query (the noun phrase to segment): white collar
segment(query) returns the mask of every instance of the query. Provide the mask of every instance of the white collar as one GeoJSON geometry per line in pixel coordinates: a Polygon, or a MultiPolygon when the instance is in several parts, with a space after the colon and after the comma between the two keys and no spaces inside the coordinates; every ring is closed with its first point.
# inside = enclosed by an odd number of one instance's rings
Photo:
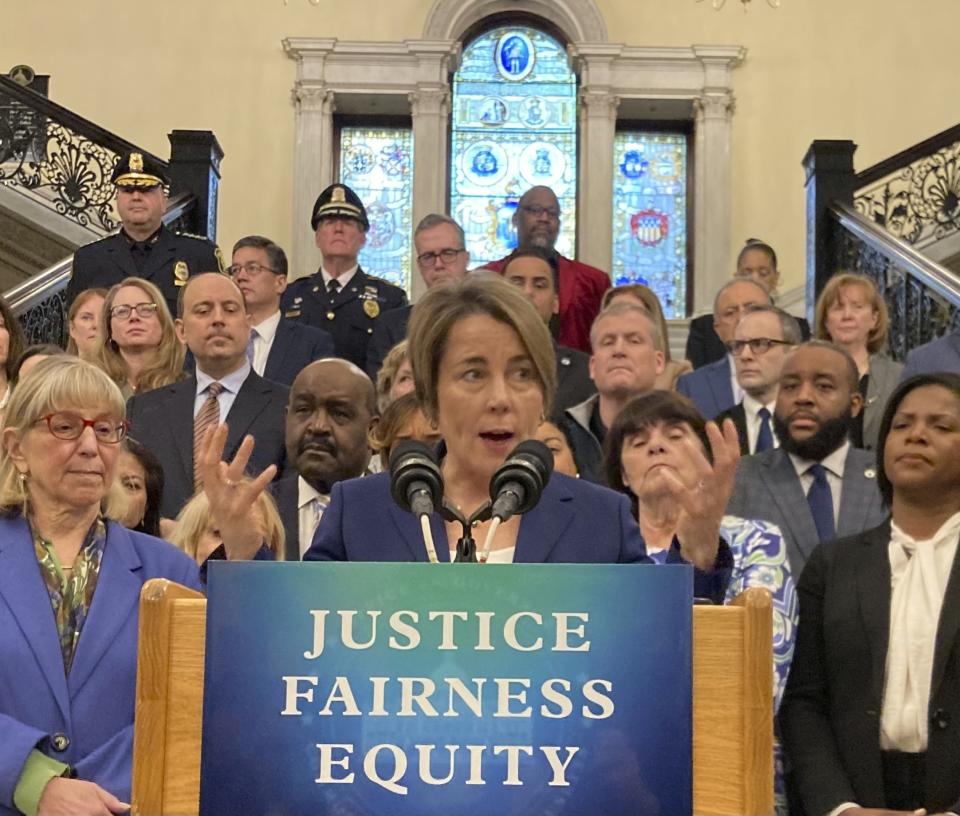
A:
{"type": "Polygon", "coordinates": [[[275,336],[281,317],[281,313],[279,308],[274,314],[253,326],[251,328],[256,330],[258,336],[269,344],[271,344],[275,336]]]}
{"type": "MultiPolygon", "coordinates": [[[[851,446],[849,441],[845,441],[842,445],[819,462],[825,469],[842,480],[846,459],[851,446]]],[[[804,475],[813,464],[819,464],[815,461],[803,459],[791,453],[789,455],[798,476],[804,475]]]]}
{"type": "Polygon", "coordinates": [[[322,494],[306,481],[302,476],[298,476],[298,510],[309,504],[315,499],[320,498],[325,498],[324,494],[322,494]]]}
{"type": "Polygon", "coordinates": [[[320,271],[324,284],[324,288],[326,289],[331,280],[337,280],[340,285],[341,290],[345,289],[350,281],[355,275],[359,268],[358,264],[335,278],[328,273],[325,268],[321,267],[320,271]]]}

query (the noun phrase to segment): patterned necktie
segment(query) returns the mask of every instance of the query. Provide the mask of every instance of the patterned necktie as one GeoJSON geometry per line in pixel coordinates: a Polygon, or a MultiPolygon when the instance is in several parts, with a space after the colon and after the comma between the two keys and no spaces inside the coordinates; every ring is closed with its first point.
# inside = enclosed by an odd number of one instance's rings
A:
{"type": "Polygon", "coordinates": [[[832,494],[823,465],[818,463],[811,466],[807,472],[813,476],[813,480],[807,495],[807,499],[820,542],[836,539],[833,501],[832,494]]]}
{"type": "Polygon", "coordinates": [[[201,407],[194,420],[193,454],[194,478],[194,488],[195,492],[199,491],[203,485],[199,464],[200,454],[203,444],[204,437],[209,427],[219,422],[219,406],[218,397],[224,387],[218,382],[213,382],[207,388],[207,398],[201,407]]]}
{"type": "Polygon", "coordinates": [[[770,423],[770,411],[765,407],[761,407],[757,414],[760,419],[760,425],[755,447],[754,453],[759,453],[773,448],[773,438],[770,423]]]}
{"type": "Polygon", "coordinates": [[[331,296],[335,296],[339,291],[341,287],[340,282],[336,279],[332,279],[328,282],[327,287],[328,292],[331,296]]]}
{"type": "Polygon", "coordinates": [[[255,339],[259,336],[257,331],[255,328],[251,328],[250,334],[246,350],[246,356],[251,366],[253,366],[254,360],[254,349],[255,339]]]}

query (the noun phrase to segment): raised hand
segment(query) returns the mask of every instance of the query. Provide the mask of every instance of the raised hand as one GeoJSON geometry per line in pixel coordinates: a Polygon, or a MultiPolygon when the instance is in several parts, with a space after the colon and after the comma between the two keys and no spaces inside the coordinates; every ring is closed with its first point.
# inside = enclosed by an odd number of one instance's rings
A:
{"type": "Polygon", "coordinates": [[[246,481],[244,477],[245,469],[254,448],[254,439],[249,434],[244,438],[233,460],[229,464],[221,460],[228,433],[226,424],[220,424],[215,428],[211,427],[206,433],[200,458],[200,466],[205,492],[209,500],[211,517],[219,531],[229,560],[251,560],[263,542],[254,513],[256,500],[276,474],[276,465],[271,465],[252,481],[246,481]]]}
{"type": "Polygon", "coordinates": [[[685,485],[673,473],[664,473],[671,495],[681,508],[676,530],[683,557],[699,569],[709,571],[715,562],[718,548],[720,524],[733,491],[737,465],[740,455],[739,441],[734,423],[728,418],[721,429],[713,422],[708,422],[706,429],[711,448],[713,463],[709,461],[693,438],[684,439],[690,459],[696,465],[699,481],[692,487],[685,485]]]}

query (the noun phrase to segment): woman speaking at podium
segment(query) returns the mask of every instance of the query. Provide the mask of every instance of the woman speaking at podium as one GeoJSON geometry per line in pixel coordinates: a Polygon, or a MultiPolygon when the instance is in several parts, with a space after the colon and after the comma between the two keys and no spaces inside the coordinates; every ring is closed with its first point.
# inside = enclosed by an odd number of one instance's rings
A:
{"type": "MultiPolygon", "coordinates": [[[[418,397],[426,417],[437,426],[446,448],[441,465],[445,502],[467,518],[490,497],[490,479],[518,443],[532,438],[549,410],[556,383],[556,362],[548,329],[521,290],[498,278],[469,278],[461,283],[428,291],[413,311],[409,331],[409,348],[418,397]]],[[[615,563],[647,561],[642,538],[626,497],[608,489],[554,473],[544,488],[539,503],[525,514],[512,516],[497,527],[489,548],[489,562],[615,563]]],[[[418,518],[393,504],[389,473],[337,483],[305,560],[428,561],[428,550],[418,518]]],[[[732,487],[738,449],[732,424],[722,433],[713,425],[709,432],[714,454],[713,466],[701,455],[698,460],[699,485],[691,491],[675,479],[675,498],[682,509],[670,561],[687,560],[699,569],[697,594],[721,595],[729,552],[719,545],[719,524],[732,487]]],[[[449,561],[462,532],[460,523],[445,521],[435,512],[428,521],[438,561],[449,561]]],[[[491,521],[482,521],[472,530],[477,542],[486,542],[491,521]]]]}

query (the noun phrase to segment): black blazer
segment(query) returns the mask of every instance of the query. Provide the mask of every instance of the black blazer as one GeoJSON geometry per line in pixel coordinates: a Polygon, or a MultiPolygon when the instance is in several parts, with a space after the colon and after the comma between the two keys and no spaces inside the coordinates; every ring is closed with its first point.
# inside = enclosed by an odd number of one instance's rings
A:
{"type": "MultiPolygon", "coordinates": [[[[846,800],[867,808],[885,808],[880,746],[880,718],[890,624],[891,578],[888,554],[890,519],[878,527],[856,535],[818,546],[809,559],[798,584],[800,620],[793,661],[779,717],[782,735],[799,801],[790,805],[792,816],[821,816],[846,800]]],[[[930,813],[960,810],[960,568],[959,556],[952,567],[937,632],[929,711],[925,806],[930,813]]]]}
{"type": "MultiPolygon", "coordinates": [[[[696,369],[722,359],[727,351],[714,328],[714,318],[712,314],[705,314],[690,320],[689,331],[686,346],[685,356],[696,369]]],[[[810,339],[810,326],[805,318],[796,317],[800,327],[803,341],[810,339]]]]}
{"type": "Polygon", "coordinates": [[[205,239],[176,233],[164,226],[160,231],[147,257],[142,271],[138,272],[133,260],[129,242],[120,232],[77,249],[73,257],[72,271],[65,298],[67,308],[79,293],[87,288],[102,287],[108,288],[130,276],[139,276],[154,283],[163,293],[170,312],[175,316],[179,288],[187,277],[204,272],[224,272],[220,252],[216,245],[205,239]]]}
{"type": "Polygon", "coordinates": [[[413,306],[409,305],[393,309],[384,314],[377,322],[367,348],[366,370],[371,379],[375,382],[384,360],[391,349],[406,338],[408,325],[413,306]]]}
{"type": "Polygon", "coordinates": [[[589,356],[580,350],[558,345],[554,341],[554,348],[556,357],[557,389],[552,410],[554,416],[561,417],[565,410],[584,401],[597,391],[589,373],[589,356]]]}
{"type": "MultiPolygon", "coordinates": [[[[127,404],[127,415],[131,425],[131,435],[147,447],[159,460],[163,469],[165,482],[160,512],[165,517],[174,519],[193,494],[193,433],[196,378],[191,377],[180,382],[132,397],[127,404]]],[[[226,420],[229,426],[229,433],[223,456],[227,461],[233,457],[246,434],[253,434],[256,444],[247,469],[257,475],[271,464],[276,464],[280,474],[285,463],[284,418],[288,390],[285,386],[260,378],[252,370],[238,392],[226,420]]]]}
{"type": "Polygon", "coordinates": [[[282,318],[281,316],[265,366],[263,377],[268,380],[288,386],[292,385],[293,381],[302,369],[315,360],[335,356],[334,342],[332,336],[324,330],[282,318]]]}
{"type": "Polygon", "coordinates": [[[742,401],[717,415],[714,419],[717,424],[722,426],[724,419],[731,418],[735,425],[740,445],[740,452],[743,457],[750,454],[745,411],[742,401]]]}

